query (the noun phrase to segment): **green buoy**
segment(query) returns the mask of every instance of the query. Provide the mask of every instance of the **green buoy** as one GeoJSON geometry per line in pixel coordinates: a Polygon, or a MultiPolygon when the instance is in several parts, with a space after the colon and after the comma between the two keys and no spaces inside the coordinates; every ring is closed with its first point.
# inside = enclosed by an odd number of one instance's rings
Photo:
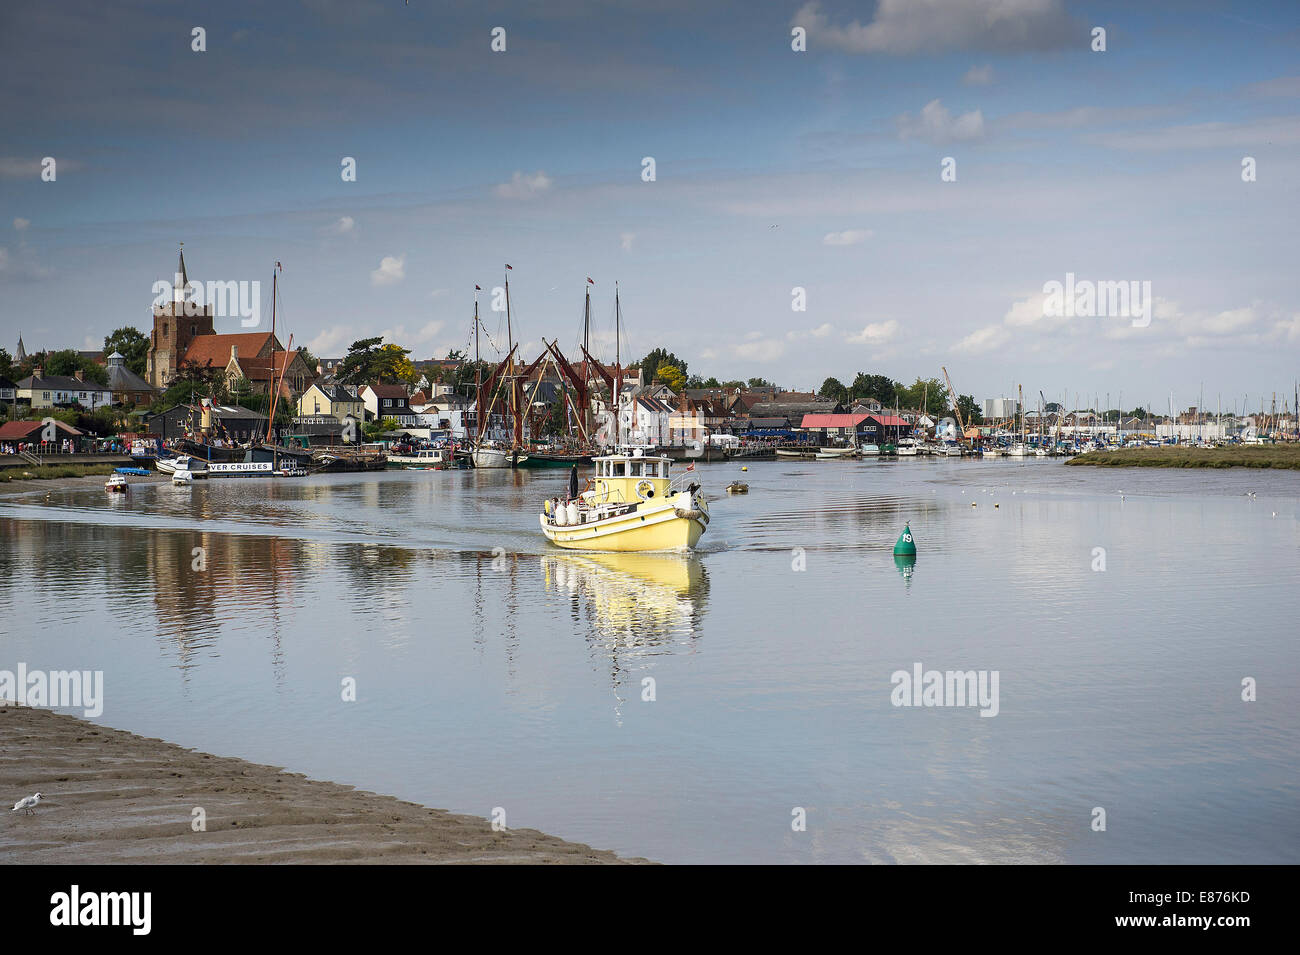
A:
{"type": "Polygon", "coordinates": [[[910,524],[905,524],[904,530],[894,546],[893,553],[896,556],[908,556],[915,557],[917,552],[913,536],[910,530],[910,524]]]}

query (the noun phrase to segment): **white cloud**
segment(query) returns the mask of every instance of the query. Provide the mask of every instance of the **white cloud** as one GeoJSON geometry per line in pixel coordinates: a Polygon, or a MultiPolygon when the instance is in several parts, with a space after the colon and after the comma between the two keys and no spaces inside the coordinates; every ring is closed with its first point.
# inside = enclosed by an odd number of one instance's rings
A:
{"type": "Polygon", "coordinates": [[[351,232],[355,225],[355,220],[349,216],[342,216],[325,230],[327,234],[336,235],[342,235],[351,232]]]}
{"type": "Polygon", "coordinates": [[[1300,145],[1300,122],[1293,116],[1259,118],[1239,123],[1217,122],[1171,126],[1155,129],[1114,132],[1087,137],[1087,141],[1110,148],[1140,150],[1159,150],[1213,148],[1256,148],[1268,145],[1300,145]]]}
{"type": "Polygon", "coordinates": [[[899,323],[895,320],[891,319],[884,322],[867,324],[861,331],[847,336],[846,341],[851,344],[879,345],[887,342],[894,338],[899,328],[899,323]]]}
{"type": "Polygon", "coordinates": [[[513,199],[531,199],[548,190],[552,184],[552,180],[543,171],[539,170],[531,175],[527,175],[519,171],[514,172],[510,182],[497,185],[494,189],[495,195],[500,198],[513,199]]]}
{"type": "Polygon", "coordinates": [[[20,232],[25,231],[30,225],[30,220],[16,216],[13,221],[13,228],[20,232]]]}
{"type": "Polygon", "coordinates": [[[833,326],[829,323],[824,323],[811,330],[811,336],[818,338],[822,338],[833,332],[833,326]]]}
{"type": "Polygon", "coordinates": [[[777,339],[763,338],[759,337],[731,347],[733,353],[736,357],[753,361],[762,362],[774,361],[785,353],[785,343],[777,339]]]}
{"type": "Polygon", "coordinates": [[[371,284],[377,286],[385,286],[395,284],[403,280],[405,276],[405,254],[399,257],[386,256],[382,259],[379,268],[370,272],[371,284]]]}
{"type": "Polygon", "coordinates": [[[623,251],[631,251],[636,234],[631,232],[623,232],[620,236],[621,247],[623,251]]]}
{"type": "Polygon", "coordinates": [[[972,332],[960,341],[953,347],[953,351],[958,353],[981,354],[992,350],[1005,344],[1009,336],[1005,328],[1000,325],[990,325],[972,332]]]}
{"type": "Polygon", "coordinates": [[[341,356],[345,345],[356,339],[351,337],[355,330],[352,326],[344,325],[337,325],[321,331],[308,343],[308,350],[313,354],[319,357],[326,358],[341,356]]]}
{"type": "Polygon", "coordinates": [[[432,298],[440,298],[446,296],[450,290],[446,288],[439,288],[431,291],[429,297],[432,298]]]}
{"type": "Polygon", "coordinates": [[[874,234],[872,230],[858,229],[827,233],[823,239],[823,244],[829,246],[847,246],[859,244],[869,238],[874,234]]]}
{"type": "Polygon", "coordinates": [[[938,98],[926,104],[922,109],[919,118],[906,113],[897,118],[897,124],[901,139],[917,139],[936,145],[945,143],[978,140],[984,136],[984,123],[982,112],[978,109],[960,115],[954,118],[948,109],[942,105],[938,98]]]}
{"type": "Polygon", "coordinates": [[[978,86],[989,85],[993,82],[994,72],[992,66],[987,64],[982,66],[974,66],[963,75],[962,80],[963,84],[971,86],[978,86]]]}
{"type": "Polygon", "coordinates": [[[807,28],[810,51],[829,49],[858,54],[882,53],[899,55],[965,50],[1019,51],[1059,48],[1068,43],[1075,28],[1065,9],[1064,0],[879,0],[873,20],[864,25],[857,21],[835,27],[821,11],[819,2],[806,3],[795,15],[790,24],[807,28]]]}

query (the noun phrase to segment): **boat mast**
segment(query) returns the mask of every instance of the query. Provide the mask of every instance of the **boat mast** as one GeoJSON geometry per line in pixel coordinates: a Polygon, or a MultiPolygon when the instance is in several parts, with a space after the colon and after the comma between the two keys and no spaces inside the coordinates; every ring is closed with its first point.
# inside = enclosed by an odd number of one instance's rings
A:
{"type": "Polygon", "coordinates": [[[475,285],[474,308],[475,357],[476,389],[475,393],[476,409],[475,445],[477,445],[480,441],[483,430],[483,423],[481,419],[482,410],[481,387],[481,371],[479,341],[479,320],[477,294],[479,286],[475,285]]]}
{"type": "Polygon", "coordinates": [[[522,423],[519,412],[517,391],[518,383],[514,375],[512,358],[514,345],[513,340],[508,274],[512,267],[506,263],[505,268],[505,293],[507,317],[507,329],[508,333],[507,378],[509,393],[508,405],[512,420],[512,448],[518,448],[522,436],[522,423]]]}
{"type": "Polygon", "coordinates": [[[614,445],[616,453],[621,440],[621,412],[620,401],[622,380],[621,357],[621,340],[620,336],[621,320],[621,307],[619,297],[618,284],[616,280],[616,353],[615,392],[613,396],[613,403],[615,418],[615,440],[614,445]]]}
{"type": "MultiPolygon", "coordinates": [[[[270,387],[268,414],[268,426],[267,441],[274,446],[273,435],[273,430],[276,406],[278,397],[274,392],[275,388],[275,355],[276,303],[278,284],[278,272],[281,264],[277,261],[273,273],[271,358],[270,387]]],[[[273,466],[274,464],[274,450],[273,452],[273,466]]]]}

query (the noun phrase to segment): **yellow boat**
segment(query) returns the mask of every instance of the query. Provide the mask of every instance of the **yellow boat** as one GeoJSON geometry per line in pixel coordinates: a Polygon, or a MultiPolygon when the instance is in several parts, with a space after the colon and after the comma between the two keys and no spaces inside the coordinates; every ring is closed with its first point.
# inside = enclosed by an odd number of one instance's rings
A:
{"type": "Polygon", "coordinates": [[[595,474],[583,492],[566,500],[552,499],[545,502],[539,520],[544,536],[562,548],[596,551],[668,551],[694,548],[709,523],[708,507],[695,482],[681,489],[670,476],[671,459],[634,449],[628,452],[594,457],[595,474]]]}

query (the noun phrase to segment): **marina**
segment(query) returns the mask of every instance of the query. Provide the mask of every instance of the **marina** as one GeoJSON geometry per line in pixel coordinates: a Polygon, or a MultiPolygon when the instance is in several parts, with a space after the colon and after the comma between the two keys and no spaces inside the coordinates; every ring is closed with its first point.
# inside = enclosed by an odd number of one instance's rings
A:
{"type": "Polygon", "coordinates": [[[1285,471],[1130,472],[1064,467],[1059,459],[809,461],[696,465],[712,521],[691,554],[563,551],[537,532],[537,501],[566,494],[569,474],[558,470],[411,471],[318,475],[297,482],[206,480],[182,494],[146,481],[113,506],[94,487],[54,485],[0,496],[0,611],[14,658],[106,670],[105,725],[480,816],[503,804],[516,822],[569,840],[663,862],[1005,862],[1297,861],[1289,760],[1296,724],[1278,702],[1241,712],[1235,673],[1292,673],[1297,659],[1284,622],[1293,611],[1277,571],[1294,566],[1298,515],[1293,479],[1285,471]],[[889,672],[936,657],[1002,672],[998,718],[904,721],[889,703],[889,672]],[[1099,802],[1157,818],[1123,840],[1095,840],[1072,816],[1099,802]],[[809,843],[779,833],[790,805],[808,805],[825,838],[809,843]],[[360,709],[337,703],[339,679],[353,674],[365,691],[360,709]],[[1260,625],[1226,643],[1244,601],[1260,625]],[[1141,607],[1141,625],[1097,611],[1114,604],[1141,607]],[[918,556],[890,556],[906,522],[918,556]],[[89,629],[112,594],[114,626],[89,629]],[[1207,536],[1221,542],[1212,562],[1192,545],[1207,536]],[[53,613],[68,587],[82,596],[66,613],[53,613]],[[1095,547],[1106,548],[1108,571],[1093,570],[1095,547]],[[206,571],[192,570],[194,547],[206,549],[206,571]],[[749,493],[730,496],[724,486],[742,476],[749,493]],[[657,702],[643,701],[645,678],[656,682],[657,702]],[[934,625],[936,607],[960,624],[934,625]],[[972,795],[970,774],[987,780],[972,795]],[[727,792],[726,811],[708,808],[727,792]],[[814,606],[823,625],[806,626],[814,606]]]}

